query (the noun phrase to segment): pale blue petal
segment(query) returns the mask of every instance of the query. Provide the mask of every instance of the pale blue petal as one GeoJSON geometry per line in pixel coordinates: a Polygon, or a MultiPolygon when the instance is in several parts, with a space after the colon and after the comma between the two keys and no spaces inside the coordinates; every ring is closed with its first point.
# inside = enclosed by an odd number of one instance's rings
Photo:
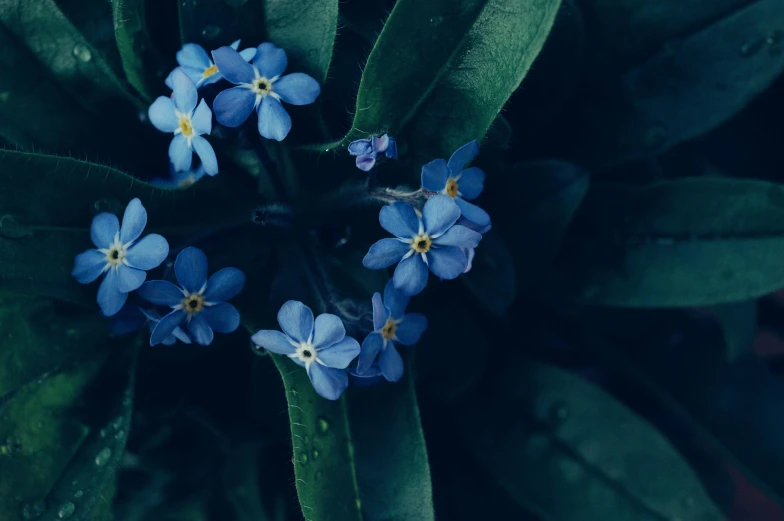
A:
{"type": "Polygon", "coordinates": [[[180,67],[179,69],[183,71],[194,84],[197,88],[202,84],[204,68],[180,67]]]}
{"type": "Polygon", "coordinates": [[[446,247],[431,248],[427,255],[430,269],[434,274],[443,279],[450,280],[455,278],[464,272],[467,265],[467,259],[465,253],[461,248],[454,246],[444,246],[446,247]]]}
{"type": "Polygon", "coordinates": [[[313,103],[320,93],[320,87],[317,81],[308,75],[303,73],[292,73],[282,77],[273,84],[273,92],[279,95],[284,102],[294,105],[305,105],[313,103]]]}
{"type": "Polygon", "coordinates": [[[338,343],[343,340],[346,334],[345,328],[340,318],[332,314],[325,313],[318,316],[315,320],[313,332],[313,337],[312,344],[318,349],[323,349],[338,343]]]}
{"type": "Polygon", "coordinates": [[[261,136],[270,139],[281,141],[287,136],[292,126],[291,119],[288,113],[279,101],[271,96],[265,96],[262,100],[258,107],[258,130],[261,136]]]}
{"type": "Polygon", "coordinates": [[[168,242],[161,235],[155,234],[149,234],[129,248],[125,259],[130,266],[136,268],[144,270],[150,270],[160,265],[168,256],[169,248],[168,242]]]}
{"type": "Polygon", "coordinates": [[[115,270],[109,270],[99,287],[97,297],[97,301],[103,314],[108,317],[114,315],[122,308],[126,301],[128,294],[119,290],[118,285],[118,277],[115,270]]]}
{"type": "Polygon", "coordinates": [[[459,197],[454,200],[461,212],[463,217],[481,227],[491,225],[491,219],[488,213],[481,208],[459,197]]]}
{"type": "Polygon", "coordinates": [[[240,56],[246,61],[250,62],[255,56],[257,52],[257,48],[248,48],[241,51],[239,51],[240,56]]]}
{"type": "Polygon", "coordinates": [[[296,353],[296,348],[292,345],[287,336],[280,332],[275,330],[260,330],[251,337],[252,342],[256,345],[261,347],[271,352],[284,355],[290,355],[296,353]]]}
{"type": "Polygon", "coordinates": [[[207,140],[201,136],[194,136],[192,139],[192,145],[196,153],[199,157],[204,170],[208,175],[213,176],[218,173],[218,165],[216,156],[213,148],[207,140]]]}
{"type": "Polygon", "coordinates": [[[238,39],[236,40],[230,44],[230,47],[235,50],[237,50],[238,49],[241,42],[241,39],[238,39]]]}
{"type": "Polygon", "coordinates": [[[172,335],[175,330],[186,318],[186,313],[181,310],[175,310],[163,317],[155,326],[152,332],[150,340],[150,345],[153,346],[161,343],[172,335]]]}
{"type": "Polygon", "coordinates": [[[372,147],[370,139],[362,139],[351,142],[348,146],[348,151],[350,155],[355,156],[364,155],[368,155],[372,153],[372,147]]]}
{"type": "Polygon", "coordinates": [[[387,151],[390,142],[390,138],[385,134],[378,137],[373,138],[373,148],[376,153],[383,153],[387,151]]]}
{"type": "Polygon", "coordinates": [[[121,292],[128,293],[137,289],[143,284],[146,278],[146,272],[138,269],[129,267],[121,264],[117,270],[117,289],[121,292]]]}
{"type": "MultiPolygon", "coordinates": [[[[385,306],[380,293],[376,292],[373,296],[371,302],[372,302],[373,318],[373,327],[375,331],[380,330],[385,324],[389,314],[385,306]]],[[[387,286],[392,282],[390,281],[387,286]]]]}
{"type": "MultiPolygon", "coordinates": [[[[174,72],[178,67],[174,69],[167,75],[167,76],[164,81],[165,85],[170,89],[174,88],[173,87],[172,76],[174,72]]],[[[173,107],[173,103],[172,101],[172,105],[173,107]]]]}
{"type": "Polygon", "coordinates": [[[192,163],[192,152],[189,146],[188,141],[182,134],[175,135],[170,144],[169,151],[169,158],[177,171],[185,171],[190,170],[192,163]]]}
{"type": "Polygon", "coordinates": [[[120,225],[118,218],[114,214],[106,213],[102,213],[97,215],[93,218],[90,231],[93,244],[100,249],[108,248],[113,244],[115,236],[119,231],[120,225]]]}
{"type": "Polygon", "coordinates": [[[458,190],[464,199],[471,200],[479,196],[482,192],[484,187],[485,175],[484,171],[477,167],[472,167],[461,172],[458,182],[458,190]]]}
{"type": "Polygon", "coordinates": [[[475,256],[475,248],[465,249],[464,252],[466,254],[467,262],[466,267],[463,273],[467,273],[471,271],[472,267],[472,263],[475,256]]]}
{"type": "Polygon", "coordinates": [[[459,225],[455,225],[445,233],[433,241],[433,244],[440,246],[455,246],[466,249],[471,248],[476,248],[482,238],[481,234],[464,226],[459,225]]]}
{"type": "Polygon", "coordinates": [[[344,337],[342,340],[328,347],[317,350],[317,355],[320,361],[329,367],[340,369],[344,369],[360,354],[360,345],[353,337],[344,337]]]}
{"type": "Polygon", "coordinates": [[[454,176],[460,173],[469,162],[476,157],[479,152],[479,146],[478,141],[474,140],[462,146],[449,158],[448,167],[454,176]]]}
{"type": "Polygon", "coordinates": [[[147,301],[158,305],[175,306],[181,303],[184,297],[182,290],[170,282],[161,280],[155,280],[144,283],[138,290],[137,294],[147,301]]]}
{"type": "Polygon", "coordinates": [[[397,239],[387,238],[379,241],[372,245],[363,260],[363,265],[370,269],[380,269],[385,268],[401,260],[404,255],[410,250],[410,245],[397,239]]]}
{"type": "Polygon", "coordinates": [[[243,86],[239,86],[224,90],[217,95],[213,104],[213,108],[215,112],[216,120],[223,125],[230,127],[237,127],[244,123],[248,118],[253,110],[255,105],[255,94],[249,89],[243,86]]]}
{"type": "Polygon", "coordinates": [[[180,252],[175,261],[174,269],[176,277],[181,286],[189,292],[194,293],[198,292],[207,284],[207,258],[203,251],[194,247],[187,247],[180,252]]]}
{"type": "Polygon", "coordinates": [[[133,198],[126,207],[123,217],[120,232],[120,241],[124,244],[135,240],[142,234],[147,222],[147,213],[141,202],[138,198],[133,198]]]}
{"type": "Polygon", "coordinates": [[[80,284],[87,284],[96,280],[102,273],[107,264],[106,255],[96,250],[88,250],[75,256],[74,267],[71,274],[80,284]]]}
{"type": "Polygon", "coordinates": [[[279,324],[286,335],[297,342],[305,342],[309,340],[313,331],[314,323],[313,313],[309,307],[305,306],[302,302],[290,300],[283,304],[278,313],[277,318],[279,324]]]}
{"type": "Polygon", "coordinates": [[[330,400],[337,400],[348,386],[348,377],[346,371],[342,370],[325,367],[317,363],[311,363],[308,368],[308,374],[315,391],[321,396],[330,400]]]}
{"type": "Polygon", "coordinates": [[[179,120],[175,112],[174,102],[169,97],[159,96],[148,109],[148,116],[151,122],[158,130],[169,133],[172,133],[179,128],[179,120]]]}
{"type": "Polygon", "coordinates": [[[356,372],[361,375],[367,372],[371,367],[375,361],[378,355],[381,351],[384,343],[382,336],[379,333],[375,332],[368,335],[362,343],[357,365],[356,372]]]}
{"type": "Polygon", "coordinates": [[[256,54],[253,59],[253,64],[259,71],[262,76],[270,79],[274,77],[282,75],[287,66],[287,59],[285,51],[277,47],[273,43],[266,42],[258,46],[256,54]]]}
{"type": "Polygon", "coordinates": [[[204,69],[208,68],[211,64],[210,58],[204,48],[199,45],[191,43],[185,43],[182,47],[176,54],[176,58],[179,65],[189,67],[204,69]]]}
{"type": "Polygon", "coordinates": [[[356,157],[355,163],[358,168],[363,171],[366,172],[370,171],[376,164],[376,157],[372,155],[362,155],[356,157]]]}
{"type": "Polygon", "coordinates": [[[407,239],[411,239],[418,233],[420,221],[412,206],[403,202],[398,201],[381,208],[379,215],[379,222],[384,229],[397,237],[407,239]]]}
{"type": "Polygon", "coordinates": [[[202,314],[197,314],[191,318],[187,325],[187,328],[191,338],[197,343],[201,345],[209,345],[213,341],[214,335],[213,331],[202,314]]]}
{"type": "Polygon", "coordinates": [[[424,165],[421,170],[421,183],[422,187],[433,192],[440,192],[445,189],[449,174],[446,161],[443,159],[436,159],[424,165]]]}
{"type": "Polygon", "coordinates": [[[385,152],[386,157],[392,159],[397,159],[398,155],[397,150],[396,140],[393,138],[389,138],[389,143],[388,147],[385,152]]]}
{"type": "Polygon", "coordinates": [[[393,343],[388,343],[386,349],[384,349],[379,357],[379,366],[383,375],[388,381],[393,382],[399,381],[402,377],[404,372],[404,363],[399,353],[393,343]]]}
{"type": "Polygon", "coordinates": [[[393,276],[393,282],[396,289],[409,296],[415,295],[421,292],[426,286],[428,277],[428,270],[423,261],[420,255],[417,254],[401,261],[398,265],[393,276]]]}
{"type": "Polygon", "coordinates": [[[461,214],[460,209],[452,198],[446,195],[436,195],[427,200],[424,206],[422,219],[426,233],[432,236],[439,236],[448,230],[457,220],[461,214]]]}
{"type": "Polygon", "coordinates": [[[196,108],[198,100],[198,96],[196,87],[194,83],[183,70],[175,70],[172,74],[172,79],[174,99],[174,104],[178,111],[190,115],[192,111],[196,108]]]}
{"type": "Polygon", "coordinates": [[[428,323],[427,318],[423,315],[419,313],[404,314],[402,321],[397,326],[395,334],[397,339],[401,344],[409,346],[418,342],[423,332],[427,329],[428,323]]]}
{"type": "Polygon", "coordinates": [[[235,50],[230,47],[226,46],[213,51],[212,52],[213,61],[218,68],[223,77],[233,84],[250,84],[255,76],[252,66],[235,50]]]}
{"type": "Polygon", "coordinates": [[[240,321],[240,315],[238,311],[233,305],[224,302],[213,306],[208,306],[199,314],[204,318],[211,329],[217,332],[226,334],[234,331],[239,327],[240,321]]]}
{"type": "Polygon", "coordinates": [[[392,318],[397,319],[401,318],[404,314],[410,299],[411,298],[395,288],[393,280],[390,280],[386,285],[384,291],[384,304],[389,311],[392,318]]]}
{"type": "Polygon", "coordinates": [[[199,104],[194,113],[191,120],[192,128],[197,135],[208,135],[211,133],[212,123],[212,112],[203,98],[199,104]]]}
{"type": "Polygon", "coordinates": [[[185,332],[181,327],[176,327],[173,332],[170,338],[173,337],[178,340],[186,344],[190,344],[192,343],[191,339],[185,332]]]}
{"type": "Polygon", "coordinates": [[[224,302],[229,300],[239,294],[243,288],[246,279],[245,275],[240,269],[229,267],[220,270],[212,275],[207,282],[207,287],[204,293],[205,298],[211,302],[224,302]]]}

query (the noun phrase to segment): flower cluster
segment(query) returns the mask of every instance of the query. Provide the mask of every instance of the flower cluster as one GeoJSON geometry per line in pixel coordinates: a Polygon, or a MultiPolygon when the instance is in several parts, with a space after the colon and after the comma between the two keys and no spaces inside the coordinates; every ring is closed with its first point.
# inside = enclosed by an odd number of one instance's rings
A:
{"type": "Polygon", "coordinates": [[[349,155],[356,156],[356,166],[361,170],[367,172],[371,170],[376,164],[379,154],[383,154],[388,158],[393,159],[397,159],[397,148],[396,141],[385,134],[381,136],[358,140],[351,142],[348,146],[349,155]]]}

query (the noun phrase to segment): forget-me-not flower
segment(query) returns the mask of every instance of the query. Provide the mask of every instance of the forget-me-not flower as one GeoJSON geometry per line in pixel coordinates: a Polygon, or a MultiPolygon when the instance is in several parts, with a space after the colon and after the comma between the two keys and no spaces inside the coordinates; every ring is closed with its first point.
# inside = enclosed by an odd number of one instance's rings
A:
{"type": "Polygon", "coordinates": [[[212,113],[203,98],[199,103],[196,86],[182,70],[175,70],[172,74],[173,98],[161,96],[151,105],[148,112],[150,121],[158,130],[174,133],[169,149],[169,157],[177,172],[191,170],[193,151],[198,155],[207,175],[214,175],[218,173],[218,166],[215,153],[211,145],[202,135],[209,135],[212,128],[212,113]]]}
{"type": "MultiPolygon", "coordinates": [[[[472,222],[462,217],[458,220],[457,224],[464,226],[477,232],[483,235],[490,231],[492,227],[491,225],[483,226],[479,226],[472,222]]],[[[472,268],[472,263],[475,256],[475,248],[468,248],[464,250],[467,258],[467,265],[464,273],[468,273],[472,268]]]]}
{"type": "Polygon", "coordinates": [[[160,188],[174,190],[183,189],[189,187],[197,182],[206,174],[203,165],[199,165],[197,168],[179,172],[175,171],[173,166],[170,162],[170,178],[154,178],[150,180],[150,184],[160,188]]]}
{"type": "Polygon", "coordinates": [[[181,288],[170,282],[161,280],[145,282],[139,289],[139,295],[150,303],[172,307],[172,311],[160,319],[151,334],[150,345],[161,343],[169,337],[181,324],[185,323],[192,339],[201,345],[208,345],[213,341],[214,331],[221,333],[230,333],[236,330],[240,321],[239,313],[234,306],[226,302],[235,296],[242,290],[245,280],[245,275],[241,270],[231,267],[220,270],[207,279],[207,258],[203,251],[194,247],[188,247],[181,251],[175,260],[174,271],[181,288]]]}
{"type": "Polygon", "coordinates": [[[421,176],[422,187],[429,191],[448,195],[455,200],[461,211],[463,217],[475,223],[479,226],[487,226],[492,221],[486,211],[468,201],[472,200],[480,195],[484,186],[485,174],[479,167],[464,168],[479,152],[479,143],[475,140],[463,146],[453,153],[448,162],[442,159],[433,160],[422,167],[421,176]]]}
{"type": "Polygon", "coordinates": [[[324,313],[314,319],[311,309],[298,301],[288,301],[279,309],[277,320],[283,332],[272,330],[260,330],[251,337],[254,344],[274,353],[286,355],[299,365],[305,368],[316,393],[329,400],[337,400],[349,384],[346,369],[360,352],[360,345],[354,338],[346,336],[345,328],[340,318],[335,315],[324,313]]]}
{"type": "Polygon", "coordinates": [[[238,86],[220,92],[213,103],[217,121],[229,127],[237,127],[246,121],[255,107],[258,114],[258,130],[261,136],[281,141],[287,136],[291,128],[291,118],[280,101],[295,105],[306,105],[314,102],[320,91],[320,86],[315,79],[304,73],[292,73],[281,77],[287,66],[286,52],[271,43],[261,43],[251,64],[247,63],[236,50],[229,47],[222,47],[212,52],[214,61],[219,70],[228,81],[238,86]]]}
{"type": "Polygon", "coordinates": [[[385,287],[383,301],[380,293],[375,293],[372,298],[374,332],[370,333],[362,343],[356,371],[360,376],[372,369],[374,363],[378,358],[378,367],[384,377],[389,381],[398,381],[402,377],[404,369],[403,361],[395,346],[395,342],[409,346],[415,344],[427,327],[428,322],[425,316],[419,313],[404,314],[410,298],[394,287],[394,283],[391,279],[385,287]]]}
{"type": "Polygon", "coordinates": [[[106,274],[98,290],[97,301],[104,315],[111,316],[117,313],[126,302],[128,293],[140,287],[146,279],[146,271],[159,266],[169,254],[169,244],[160,234],[150,234],[138,241],[147,223],[147,213],[139,199],[135,198],[126,206],[121,225],[117,217],[109,213],[101,213],[94,217],[90,230],[92,242],[97,249],[88,250],[76,256],[72,275],[79,283],[86,284],[94,281],[103,274],[106,274]]]}
{"type": "Polygon", "coordinates": [[[382,208],[379,216],[380,226],[397,237],[380,240],[373,244],[363,260],[364,266],[371,269],[382,269],[398,262],[393,278],[394,286],[408,296],[412,296],[422,291],[427,284],[428,268],[441,279],[453,279],[463,273],[468,263],[464,249],[475,248],[481,239],[481,234],[455,223],[461,215],[457,204],[447,195],[435,195],[425,203],[421,218],[412,207],[404,202],[396,202],[382,208]]]}
{"type": "Polygon", "coordinates": [[[378,154],[383,153],[388,158],[397,159],[397,151],[396,140],[385,134],[381,136],[358,140],[351,142],[348,146],[349,155],[356,156],[356,166],[361,170],[367,172],[375,166],[377,160],[378,154]]]}
{"type": "MultiPolygon", "coordinates": [[[[119,336],[128,334],[138,330],[147,325],[151,334],[162,315],[153,309],[143,309],[136,305],[126,304],[117,314],[113,316],[110,326],[110,330],[113,335],[119,336]]],[[[190,339],[184,331],[178,326],[170,336],[161,342],[165,345],[174,345],[178,339],[187,344],[191,343],[190,339]]]]}
{"type": "MultiPolygon", "coordinates": [[[[198,88],[219,81],[223,77],[205,49],[199,45],[191,43],[185,43],[175,56],[180,67],[188,76],[198,88]]],[[[240,56],[247,61],[252,60],[256,53],[256,48],[249,48],[239,52],[240,56]]],[[[165,83],[169,88],[173,89],[172,75],[174,71],[166,78],[165,83]]],[[[232,49],[237,50],[241,40],[237,40],[230,45],[232,49]]]]}

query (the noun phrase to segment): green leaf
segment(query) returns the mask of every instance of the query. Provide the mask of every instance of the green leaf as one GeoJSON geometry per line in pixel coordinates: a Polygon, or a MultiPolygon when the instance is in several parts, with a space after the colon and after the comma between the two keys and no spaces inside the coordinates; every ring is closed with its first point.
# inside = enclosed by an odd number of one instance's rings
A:
{"type": "Polygon", "coordinates": [[[567,246],[550,281],[561,295],[589,305],[633,307],[674,307],[705,306],[756,298],[784,286],[784,265],[780,261],[784,253],[784,188],[776,184],[760,181],[707,178],[693,178],[641,187],[628,187],[609,184],[594,184],[586,197],[567,246]]]}
{"type": "Polygon", "coordinates": [[[148,102],[152,101],[155,92],[160,92],[164,74],[163,62],[154,45],[147,30],[145,18],[145,0],[115,0],[112,2],[115,38],[127,80],[142,96],[148,102]]]}
{"type": "Polygon", "coordinates": [[[601,390],[570,373],[517,356],[512,356],[499,365],[491,396],[473,401],[456,409],[464,441],[480,463],[513,498],[545,520],[644,520],[681,519],[685,521],[723,520],[723,516],[707,496],[694,472],[665,438],[644,420],[601,390]]]}
{"type": "Polygon", "coordinates": [[[333,46],[336,36],[338,16],[338,0],[264,0],[264,20],[268,39],[285,50],[292,65],[287,70],[293,72],[304,72],[312,76],[322,85],[326,79],[333,53],[333,46]]]}
{"type": "Polygon", "coordinates": [[[258,0],[180,0],[177,4],[179,12],[180,28],[182,43],[196,43],[204,46],[208,53],[221,46],[228,45],[238,39],[243,40],[240,49],[257,46],[261,43],[263,35],[263,13],[262,2],[258,0]]]}
{"type": "Polygon", "coordinates": [[[0,181],[0,206],[4,213],[0,217],[0,280],[6,291],[51,297],[93,307],[96,287],[79,285],[70,275],[75,255],[93,247],[89,239],[89,230],[93,214],[105,210],[119,215],[132,198],[139,197],[148,212],[149,231],[159,231],[170,241],[178,237],[192,239],[249,222],[254,203],[252,194],[237,180],[228,176],[203,180],[191,189],[183,191],[162,191],[115,169],[69,158],[0,150],[0,167],[4,173],[0,181]],[[35,198],[22,200],[17,194],[35,194],[35,198]]]}
{"type": "Polygon", "coordinates": [[[650,59],[625,73],[620,79],[617,88],[604,88],[605,96],[600,100],[592,100],[579,140],[581,157],[592,164],[607,167],[622,162],[658,154],[682,142],[695,138],[728,120],[742,109],[756,96],[768,88],[784,69],[784,37],[780,22],[784,15],[784,4],[778,0],[760,0],[685,38],[672,43],[650,59]]]}
{"type": "Polygon", "coordinates": [[[722,330],[725,346],[727,361],[734,361],[742,355],[750,352],[757,333],[757,300],[729,303],[713,307],[711,311],[715,316],[722,330]]]}
{"type": "Polygon", "coordinates": [[[401,383],[384,385],[380,388],[351,390],[338,401],[327,401],[315,393],[305,371],[287,358],[273,355],[283,379],[289,406],[294,452],[294,466],[297,490],[304,517],[320,521],[379,521],[391,519],[420,519],[425,521],[434,519],[428,463],[410,371],[401,383]],[[322,493],[325,487],[329,488],[330,494],[322,493]]]}

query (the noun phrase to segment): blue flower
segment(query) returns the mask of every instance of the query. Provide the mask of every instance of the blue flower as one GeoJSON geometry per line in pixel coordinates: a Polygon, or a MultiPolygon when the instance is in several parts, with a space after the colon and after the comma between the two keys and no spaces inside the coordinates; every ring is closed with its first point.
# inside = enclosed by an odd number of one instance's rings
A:
{"type": "Polygon", "coordinates": [[[372,298],[374,331],[367,336],[362,344],[356,371],[360,376],[372,370],[374,363],[378,358],[378,367],[384,377],[389,381],[398,381],[402,377],[404,369],[403,361],[395,346],[395,341],[408,346],[415,344],[427,327],[428,322],[425,316],[419,313],[404,314],[410,298],[394,288],[394,283],[390,280],[385,287],[383,301],[380,293],[375,293],[372,298]]]}
{"type": "Polygon", "coordinates": [[[429,191],[447,195],[453,198],[460,208],[462,216],[480,226],[486,226],[490,224],[490,217],[484,210],[469,202],[480,195],[484,187],[485,173],[477,167],[472,167],[464,170],[465,165],[473,159],[479,152],[478,142],[474,140],[456,150],[447,162],[442,159],[436,159],[422,167],[421,178],[422,187],[429,191]]]}
{"type": "Polygon", "coordinates": [[[366,172],[370,170],[375,166],[378,154],[384,153],[387,158],[397,159],[397,150],[396,141],[385,134],[379,137],[375,137],[353,141],[348,146],[349,154],[356,157],[356,166],[361,170],[366,172]]]}
{"type": "Polygon", "coordinates": [[[103,274],[106,274],[98,290],[97,301],[104,315],[111,316],[117,313],[123,306],[127,299],[127,294],[139,288],[146,279],[146,271],[159,266],[168,255],[169,245],[161,235],[150,234],[137,241],[147,224],[147,213],[139,199],[135,198],[129,202],[125,210],[121,226],[116,216],[109,213],[101,213],[94,217],[90,230],[92,242],[97,249],[88,250],[76,256],[72,276],[81,284],[91,283],[103,274]]]}
{"type": "MultiPolygon", "coordinates": [[[[191,344],[192,341],[182,328],[178,326],[172,332],[169,336],[161,341],[161,343],[168,346],[173,345],[179,340],[186,344],[191,344]]],[[[162,318],[162,315],[154,309],[147,309],[139,308],[139,310],[146,319],[150,334],[152,334],[162,318]]]]}
{"type": "Polygon", "coordinates": [[[360,344],[353,338],[346,336],[345,327],[338,316],[330,314],[321,314],[314,320],[312,310],[299,301],[288,301],[280,308],[277,318],[283,333],[275,330],[260,330],[251,337],[254,344],[274,353],[288,356],[296,363],[306,369],[309,378],[316,392],[321,396],[330,400],[337,400],[349,384],[346,369],[354,358],[360,353],[360,344]]]}
{"type": "Polygon", "coordinates": [[[188,171],[191,167],[193,150],[198,155],[207,174],[214,175],[218,173],[218,163],[213,148],[202,135],[209,135],[212,127],[212,113],[204,100],[197,104],[198,96],[195,85],[182,70],[175,70],[172,74],[173,98],[161,96],[151,105],[148,112],[150,121],[158,130],[174,133],[169,149],[169,157],[176,171],[188,171]]]}
{"type": "MultiPolygon", "coordinates": [[[[178,63],[183,72],[185,72],[197,88],[219,81],[223,76],[211,59],[209,55],[203,47],[192,43],[187,43],[177,52],[176,57],[178,63]]],[[[256,53],[256,48],[249,48],[239,52],[245,61],[251,61],[256,53]]],[[[173,89],[172,75],[174,71],[166,78],[165,83],[169,88],[173,89]]],[[[239,48],[240,40],[235,40],[230,47],[235,50],[239,48]]]]}
{"type": "MultiPolygon", "coordinates": [[[[477,232],[483,235],[490,231],[492,227],[491,225],[483,226],[479,226],[472,222],[462,217],[456,224],[464,226],[477,232]]],[[[464,250],[467,258],[467,266],[463,273],[468,273],[472,268],[472,263],[475,256],[475,248],[468,248],[464,250]]]]}
{"type": "Polygon", "coordinates": [[[246,278],[241,270],[234,268],[223,268],[207,279],[207,259],[202,250],[192,247],[188,247],[181,251],[175,260],[174,271],[181,288],[170,282],[161,280],[145,282],[139,289],[139,296],[154,304],[168,306],[174,310],[162,317],[152,332],[150,346],[164,342],[184,321],[193,340],[202,345],[208,345],[213,341],[214,331],[221,333],[230,333],[237,329],[240,319],[238,311],[226,301],[234,297],[242,290],[246,278]]]}
{"type": "Polygon", "coordinates": [[[291,128],[291,118],[280,101],[295,105],[306,105],[314,102],[321,90],[317,81],[304,73],[294,73],[281,76],[287,65],[286,52],[271,43],[261,43],[251,64],[247,63],[236,50],[229,47],[222,47],[211,53],[219,70],[228,81],[238,86],[220,92],[213,103],[217,121],[227,127],[237,127],[246,121],[255,107],[258,114],[258,130],[262,137],[282,141],[288,134],[291,128]]]}
{"type": "Polygon", "coordinates": [[[150,180],[150,184],[157,187],[165,189],[174,190],[183,189],[191,186],[201,179],[206,173],[202,164],[195,169],[179,172],[175,171],[173,166],[170,162],[170,178],[154,178],[150,180]]]}
{"type": "MultiPolygon", "coordinates": [[[[113,335],[119,336],[128,334],[138,330],[147,325],[151,334],[161,317],[160,313],[153,309],[144,309],[134,305],[126,304],[117,314],[112,317],[112,321],[110,325],[110,330],[113,335]]],[[[166,345],[172,345],[178,340],[190,345],[191,340],[181,328],[177,327],[169,337],[161,342],[166,345]]]]}
{"type": "Polygon", "coordinates": [[[381,208],[379,219],[381,226],[398,238],[383,239],[372,245],[363,260],[364,266],[371,269],[383,269],[399,261],[393,276],[394,287],[407,295],[412,296],[422,291],[427,284],[428,268],[441,279],[454,279],[464,271],[467,265],[467,258],[463,250],[476,247],[481,239],[481,234],[455,223],[460,216],[460,210],[457,205],[449,196],[437,195],[427,200],[420,218],[411,206],[402,202],[396,202],[381,208]]]}

